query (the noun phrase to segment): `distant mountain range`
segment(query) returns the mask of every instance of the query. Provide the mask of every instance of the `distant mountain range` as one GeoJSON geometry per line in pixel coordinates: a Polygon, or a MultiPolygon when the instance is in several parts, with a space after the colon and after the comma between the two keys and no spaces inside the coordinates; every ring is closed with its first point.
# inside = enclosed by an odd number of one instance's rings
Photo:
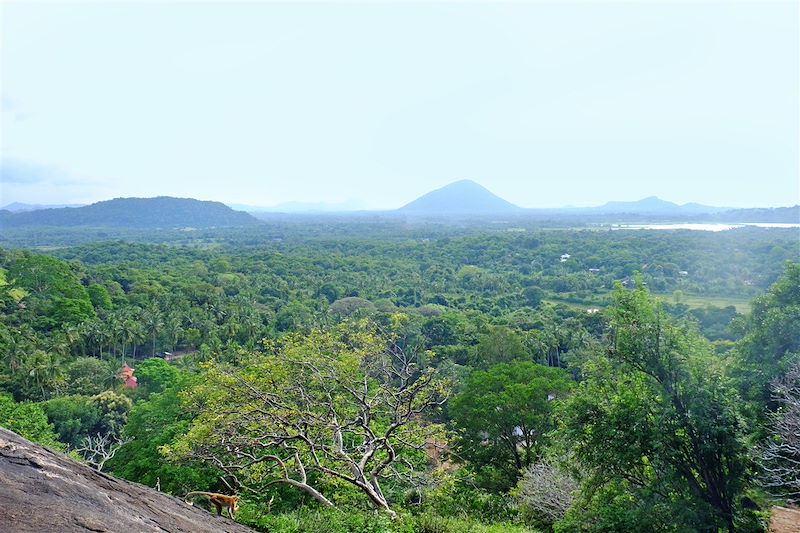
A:
{"type": "Polygon", "coordinates": [[[688,203],[681,205],[661,199],[655,196],[651,196],[640,200],[631,202],[617,201],[612,201],[598,207],[588,208],[596,212],[609,213],[669,213],[692,214],[704,214],[721,212],[730,208],[709,206],[696,203],[688,203]]]}
{"type": "Polygon", "coordinates": [[[252,213],[326,213],[349,212],[365,210],[365,206],[360,202],[356,200],[349,200],[345,202],[334,203],[322,202],[299,202],[295,201],[282,203],[271,206],[259,206],[240,204],[226,204],[230,207],[236,210],[252,213]]]}
{"type": "Polygon", "coordinates": [[[655,221],[671,220],[688,221],[791,223],[800,223],[800,206],[765,209],[735,209],[691,203],[681,205],[652,196],[636,201],[611,201],[599,206],[589,207],[541,208],[521,208],[499,197],[472,180],[461,180],[430,192],[398,209],[394,213],[410,216],[438,217],[491,216],[517,216],[559,219],[575,219],[594,222],[607,222],[619,219],[637,219],[655,221]]]}
{"type": "Polygon", "coordinates": [[[119,198],[74,208],[57,208],[13,213],[7,210],[0,211],[0,226],[7,227],[30,226],[49,226],[68,227],[72,226],[150,228],[179,228],[184,227],[203,228],[251,225],[261,223],[250,214],[234,210],[220,202],[206,201],[184,198],[157,197],[153,198],[119,198]]]}
{"type": "Polygon", "coordinates": [[[430,192],[407,204],[396,211],[401,214],[431,216],[470,215],[556,215],[560,216],[579,215],[646,214],[669,215],[682,215],[713,214],[725,211],[729,208],[709,206],[696,203],[689,203],[681,205],[652,196],[638,201],[611,201],[601,206],[589,207],[543,208],[522,208],[497,196],[479,184],[471,180],[461,180],[430,192]]]}
{"type": "MultiPolygon", "coordinates": [[[[506,218],[525,217],[547,220],[600,223],[629,221],[644,222],[678,221],[683,222],[778,223],[800,223],[800,206],[765,209],[731,209],[691,203],[680,205],[653,196],[632,202],[613,201],[597,207],[575,207],[555,209],[529,209],[519,207],[494,194],[476,182],[469,180],[461,180],[432,191],[394,211],[359,211],[347,209],[331,211],[337,204],[315,204],[291,203],[271,208],[256,208],[252,212],[261,219],[268,220],[294,213],[329,215],[341,214],[433,218],[450,217],[460,219],[489,216],[506,218]]],[[[10,204],[17,212],[0,210],[0,227],[27,226],[149,228],[199,228],[241,226],[263,223],[253,215],[233,209],[219,202],[203,201],[185,198],[157,197],[153,198],[118,198],[85,206],[24,210],[25,204],[10,204]]]]}
{"type": "Polygon", "coordinates": [[[29,204],[17,202],[14,202],[0,208],[0,210],[6,210],[12,212],[25,212],[45,209],[62,208],[70,208],[81,207],[86,204],[29,204]]]}

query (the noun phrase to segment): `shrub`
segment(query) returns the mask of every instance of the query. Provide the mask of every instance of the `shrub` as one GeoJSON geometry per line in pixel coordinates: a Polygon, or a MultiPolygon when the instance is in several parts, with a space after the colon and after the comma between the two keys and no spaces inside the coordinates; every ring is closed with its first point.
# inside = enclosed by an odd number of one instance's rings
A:
{"type": "Polygon", "coordinates": [[[575,499],[575,494],[578,489],[578,484],[572,477],[557,466],[554,462],[545,460],[533,464],[526,468],[516,490],[518,507],[523,518],[536,525],[552,526],[555,522],[563,518],[575,499]]]}

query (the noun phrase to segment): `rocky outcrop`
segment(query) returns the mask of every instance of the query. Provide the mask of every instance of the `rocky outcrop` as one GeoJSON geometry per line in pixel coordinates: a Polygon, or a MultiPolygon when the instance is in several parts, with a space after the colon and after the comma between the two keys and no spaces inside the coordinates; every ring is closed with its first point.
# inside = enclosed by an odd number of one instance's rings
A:
{"type": "Polygon", "coordinates": [[[17,533],[30,532],[44,533],[93,532],[185,532],[189,533],[216,532],[244,533],[253,531],[224,517],[219,517],[199,508],[193,507],[179,499],[135,483],[119,479],[96,471],[63,455],[34,444],[5,429],[0,428],[0,531],[17,533]]]}
{"type": "Polygon", "coordinates": [[[796,509],[791,509],[783,507],[772,507],[769,533],[800,533],[800,510],[796,509]]]}

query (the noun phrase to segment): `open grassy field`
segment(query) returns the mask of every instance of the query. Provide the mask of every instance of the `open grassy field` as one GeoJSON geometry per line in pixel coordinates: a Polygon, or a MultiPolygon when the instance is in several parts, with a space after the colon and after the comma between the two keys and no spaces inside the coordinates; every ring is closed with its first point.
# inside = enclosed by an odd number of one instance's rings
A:
{"type": "MultiPolygon", "coordinates": [[[[751,308],[751,298],[740,297],[696,295],[683,293],[679,298],[679,302],[687,305],[691,308],[697,308],[709,305],[720,307],[734,306],[738,313],[745,314],[750,312],[751,308]]],[[[586,309],[595,307],[602,308],[609,304],[610,292],[597,293],[590,298],[576,298],[572,297],[562,298],[555,296],[550,296],[543,301],[553,303],[561,303],[577,309],[586,309]]],[[[655,294],[665,302],[676,303],[676,299],[674,293],[655,294]]]]}
{"type": "MultiPolygon", "coordinates": [[[[695,295],[683,293],[680,297],[679,302],[687,305],[691,308],[703,307],[709,305],[720,307],[734,306],[738,313],[746,314],[750,312],[751,308],[751,298],[716,296],[695,295]]],[[[658,296],[671,303],[676,303],[675,294],[659,294],[658,296]]]]}

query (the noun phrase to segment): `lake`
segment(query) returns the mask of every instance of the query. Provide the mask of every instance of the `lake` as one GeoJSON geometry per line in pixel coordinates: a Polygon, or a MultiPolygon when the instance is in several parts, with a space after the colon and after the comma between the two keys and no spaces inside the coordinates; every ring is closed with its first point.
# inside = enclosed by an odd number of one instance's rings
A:
{"type": "Polygon", "coordinates": [[[668,230],[679,230],[679,229],[716,232],[745,227],[780,228],[800,228],[800,224],[788,223],[691,223],[655,224],[611,224],[611,230],[624,230],[628,229],[635,230],[643,229],[668,230]]]}

